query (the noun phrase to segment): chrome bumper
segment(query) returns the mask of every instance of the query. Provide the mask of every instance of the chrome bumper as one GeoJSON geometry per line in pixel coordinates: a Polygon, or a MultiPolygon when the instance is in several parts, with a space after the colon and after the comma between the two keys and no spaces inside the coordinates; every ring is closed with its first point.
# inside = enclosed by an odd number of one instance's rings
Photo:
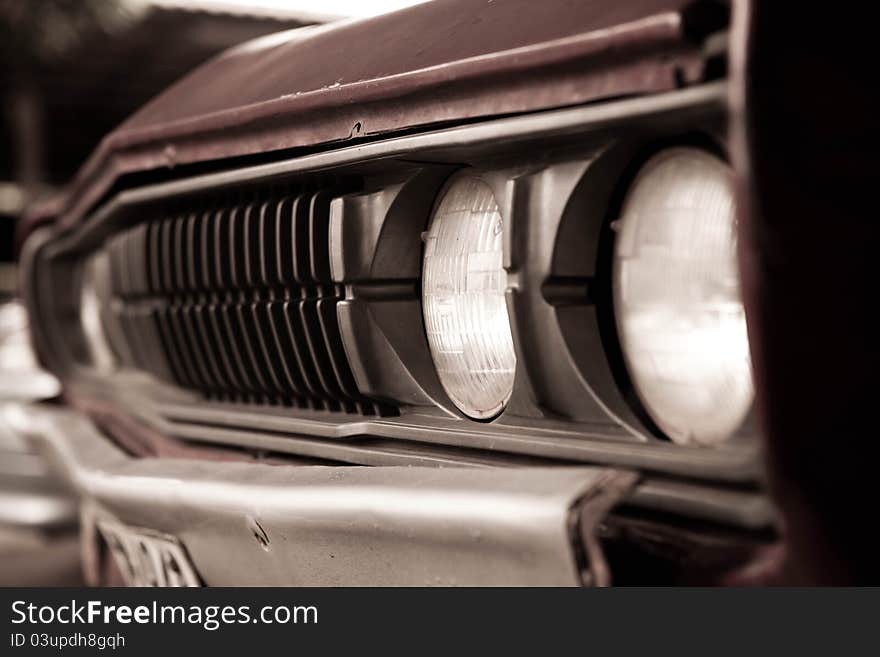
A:
{"type": "Polygon", "coordinates": [[[252,463],[130,458],[80,415],[69,410],[10,404],[0,410],[6,423],[19,433],[45,441],[80,493],[87,574],[97,572],[95,550],[88,548],[99,526],[117,522],[174,537],[186,552],[202,582],[209,585],[285,585],[308,586],[359,585],[561,585],[608,584],[610,577],[594,530],[610,508],[630,492],[638,477],[632,472],[595,467],[473,468],[285,466],[252,463]]]}

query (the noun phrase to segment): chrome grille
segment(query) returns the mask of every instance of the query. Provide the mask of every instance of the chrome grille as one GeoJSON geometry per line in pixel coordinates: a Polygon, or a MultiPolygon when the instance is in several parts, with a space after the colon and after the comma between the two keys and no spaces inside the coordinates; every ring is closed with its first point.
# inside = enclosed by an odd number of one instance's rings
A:
{"type": "Polygon", "coordinates": [[[169,211],[167,216],[149,220],[115,235],[107,244],[113,301],[112,310],[125,336],[132,365],[214,399],[288,405],[299,407],[376,415],[392,414],[392,408],[360,395],[347,359],[337,321],[336,306],[344,297],[344,287],[333,283],[330,268],[329,237],[330,200],[340,191],[325,190],[258,194],[169,211]]]}

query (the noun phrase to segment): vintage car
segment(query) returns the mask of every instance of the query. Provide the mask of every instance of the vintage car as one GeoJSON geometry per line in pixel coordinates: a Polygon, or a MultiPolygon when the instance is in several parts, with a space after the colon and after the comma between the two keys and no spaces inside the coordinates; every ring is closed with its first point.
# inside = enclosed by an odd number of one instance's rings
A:
{"type": "MultiPolygon", "coordinates": [[[[298,29],[243,44],[208,62],[150,102],[105,139],[60,199],[33,212],[22,232],[22,282],[36,352],[63,384],[63,405],[21,404],[3,407],[7,425],[45,442],[80,494],[82,553],[88,582],[172,585],[546,585],[854,581],[865,575],[849,549],[859,542],[833,502],[868,485],[859,468],[829,448],[830,430],[854,436],[868,385],[860,354],[868,331],[843,322],[852,297],[838,291],[866,255],[853,222],[847,254],[828,253],[829,269],[818,273],[814,256],[830,243],[817,230],[842,171],[817,164],[839,137],[821,129],[825,105],[805,101],[799,44],[822,19],[804,11],[802,30],[781,31],[778,4],[661,0],[569,2],[443,0],[369,19],[298,29]],[[837,349],[815,354],[822,333],[841,338],[837,349]],[[838,314],[816,312],[817,299],[838,314]]],[[[836,93],[846,95],[848,78],[837,67],[810,70],[816,89],[837,75],[836,93]]]]}

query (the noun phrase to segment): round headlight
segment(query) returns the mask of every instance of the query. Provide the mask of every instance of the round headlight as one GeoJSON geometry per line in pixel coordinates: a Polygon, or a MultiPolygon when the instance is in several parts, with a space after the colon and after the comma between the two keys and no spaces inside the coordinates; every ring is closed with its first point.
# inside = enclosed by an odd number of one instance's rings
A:
{"type": "Polygon", "coordinates": [[[464,176],[455,179],[446,189],[433,214],[425,239],[422,289],[424,318],[431,354],[442,385],[450,398],[463,413],[475,419],[487,419],[499,414],[511,396],[516,361],[505,297],[507,278],[503,263],[503,220],[490,187],[477,177],[464,176]]]}
{"type": "Polygon", "coordinates": [[[715,444],[731,436],[746,418],[754,398],[745,315],[741,300],[736,255],[736,232],[732,173],[723,161],[697,148],[672,148],[659,153],[644,164],[627,193],[618,222],[613,271],[613,298],[617,327],[625,362],[637,395],[653,421],[670,439],[683,444],[715,444]]]}

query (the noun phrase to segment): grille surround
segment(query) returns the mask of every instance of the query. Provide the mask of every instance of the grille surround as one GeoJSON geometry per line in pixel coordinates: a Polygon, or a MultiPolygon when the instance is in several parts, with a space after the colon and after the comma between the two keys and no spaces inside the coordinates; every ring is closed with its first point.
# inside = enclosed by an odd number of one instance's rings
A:
{"type": "MultiPolygon", "coordinates": [[[[29,311],[46,319],[33,334],[43,361],[61,376],[72,398],[116,403],[162,433],[187,441],[231,444],[249,450],[270,450],[332,459],[340,445],[384,439],[410,441],[418,445],[452,445],[501,454],[522,454],[631,467],[707,480],[755,482],[759,475],[758,445],[751,439],[717,450],[688,449],[630,431],[612,409],[594,403],[581,378],[548,379],[541,368],[522,372],[515,409],[490,424],[468,423],[440,408],[443,397],[431,383],[432,368],[414,327],[419,325],[418,266],[409,262],[418,243],[418,217],[427,215],[426,202],[437,195],[431,185],[397,184],[414,172],[427,172],[465,161],[497,168],[527,157],[530,170],[537,164],[531,154],[541,152],[541,161],[582,153],[613,139],[625,146],[635,130],[637,137],[721,125],[726,105],[726,85],[715,83],[672,93],[456,127],[323,151],[223,171],[203,172],[173,180],[162,179],[119,191],[94,210],[86,222],[67,231],[48,230],[27,241],[23,262],[29,311]],[[367,417],[262,405],[207,401],[122,366],[108,375],[95,371],[84,348],[76,301],[80,270],[91,255],[115,235],[139,222],[185,210],[203,198],[200,208],[212,208],[211,200],[258,188],[271,191],[317,184],[319,180],[358,180],[364,192],[345,193],[343,203],[333,202],[334,278],[346,286],[346,299],[337,305],[345,346],[360,389],[374,399],[391,400],[399,409],[395,417],[367,417]],[[546,401],[577,412],[577,416],[546,410],[546,401]]],[[[572,311],[582,311],[590,295],[571,295],[584,280],[557,276],[544,281],[522,276],[538,304],[522,304],[522,290],[515,296],[516,316],[532,320],[534,308],[552,304],[552,323],[523,327],[532,347],[526,353],[548,356],[591,356],[569,341],[560,350],[546,347],[563,344],[550,334],[559,328],[568,341],[572,311]]],[[[570,263],[570,259],[548,260],[553,241],[543,223],[526,222],[511,243],[512,248],[529,238],[535,247],[525,264],[570,263]]],[[[508,182],[499,174],[504,199],[517,204],[516,215],[529,211],[531,179],[508,182]]],[[[384,452],[369,464],[400,464],[398,455],[384,452]]],[[[570,230],[559,233],[557,242],[577,247],[579,243],[570,230]]],[[[563,169],[578,173],[569,163],[563,169]]]]}

